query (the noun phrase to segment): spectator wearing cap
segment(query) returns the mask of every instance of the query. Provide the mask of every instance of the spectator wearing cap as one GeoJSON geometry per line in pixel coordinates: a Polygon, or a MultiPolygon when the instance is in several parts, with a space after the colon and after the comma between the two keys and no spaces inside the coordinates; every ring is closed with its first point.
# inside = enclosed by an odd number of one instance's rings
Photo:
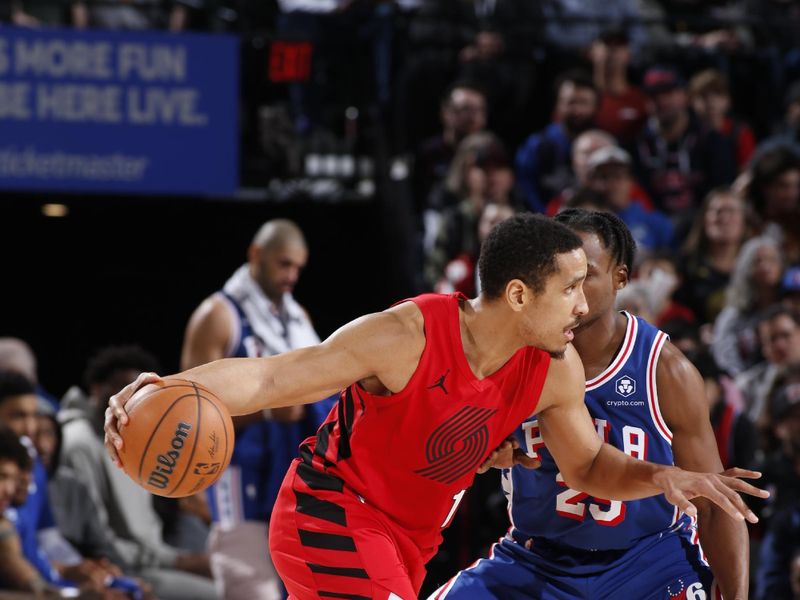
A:
{"type": "Polygon", "coordinates": [[[572,143],[576,137],[593,126],[598,106],[598,93],[590,76],[582,71],[568,71],[560,76],[556,86],[557,94],[554,120],[541,132],[529,136],[517,151],[515,162],[517,181],[523,194],[526,206],[532,212],[544,212],[546,203],[572,183],[571,158],[572,143]]]}
{"type": "Polygon", "coordinates": [[[731,114],[731,100],[729,84],[724,74],[714,69],[707,69],[694,75],[689,82],[689,96],[692,108],[695,114],[703,127],[717,131],[735,146],[737,164],[740,170],[747,165],[755,149],[755,136],[751,127],[731,114]]]}
{"type": "MultiPolygon", "coordinates": [[[[617,145],[616,139],[609,132],[599,129],[590,129],[577,136],[573,143],[571,153],[571,162],[574,179],[573,184],[563,189],[549,201],[545,209],[545,215],[553,216],[568,206],[576,206],[571,200],[578,191],[586,188],[588,172],[587,166],[589,157],[600,148],[617,145]]],[[[643,211],[653,211],[653,204],[647,193],[637,181],[633,180],[631,190],[631,198],[642,205],[643,211]]]]}
{"type": "Polygon", "coordinates": [[[459,199],[458,205],[446,208],[441,215],[441,220],[435,233],[433,246],[426,259],[426,277],[430,285],[435,288],[444,275],[445,266],[460,255],[476,256],[478,247],[478,224],[486,206],[490,204],[515,205],[513,171],[505,148],[500,140],[492,134],[484,132],[467,137],[461,144],[451,165],[446,181],[449,192],[459,199]]]}
{"type": "Polygon", "coordinates": [[[551,198],[547,204],[544,211],[547,216],[553,216],[568,206],[575,206],[570,201],[579,190],[585,189],[587,181],[587,164],[589,156],[596,150],[604,147],[616,145],[616,140],[609,132],[599,129],[589,129],[576,137],[571,148],[571,164],[573,176],[572,184],[559,191],[557,195],[551,198]]]}
{"type": "Polygon", "coordinates": [[[627,30],[620,28],[608,30],[592,43],[589,54],[594,82],[600,94],[600,104],[596,119],[596,123],[599,128],[612,134],[623,145],[628,145],[634,142],[645,122],[647,115],[647,97],[639,87],[632,84],[628,79],[628,70],[631,60],[630,42],[627,30]]]}
{"type": "Polygon", "coordinates": [[[737,172],[735,149],[730,141],[714,130],[703,130],[689,109],[685,79],[674,67],[661,65],[648,68],[643,80],[643,87],[649,98],[648,108],[650,116],[635,146],[635,157],[639,178],[652,197],[656,205],[674,220],[680,232],[687,228],[701,199],[710,189],[733,181],[737,172]]]}
{"type": "Polygon", "coordinates": [[[625,222],[635,239],[639,253],[644,255],[655,251],[672,249],[674,245],[674,234],[672,222],[658,210],[648,211],[643,208],[642,203],[633,198],[634,181],[631,169],[631,159],[629,153],[617,146],[608,146],[597,150],[589,156],[587,163],[587,186],[604,197],[607,209],[611,210],[625,222]]]}
{"type": "Polygon", "coordinates": [[[736,384],[742,392],[746,411],[753,421],[763,426],[768,416],[767,397],[780,371],[788,365],[800,361],[800,320],[781,304],[775,304],[761,314],[757,324],[757,332],[761,350],[764,360],[738,375],[736,379],[736,384]]]}

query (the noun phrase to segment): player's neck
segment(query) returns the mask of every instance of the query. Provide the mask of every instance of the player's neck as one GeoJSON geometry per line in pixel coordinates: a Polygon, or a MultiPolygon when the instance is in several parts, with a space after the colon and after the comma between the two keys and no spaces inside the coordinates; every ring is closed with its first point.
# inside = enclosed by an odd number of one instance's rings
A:
{"type": "Polygon", "coordinates": [[[627,326],[627,317],[615,310],[611,310],[589,324],[577,330],[573,344],[579,355],[584,366],[585,374],[587,380],[591,379],[602,372],[612,361],[624,337],[627,326]]]}
{"type": "Polygon", "coordinates": [[[474,374],[480,379],[490,376],[505,364],[523,344],[515,333],[512,321],[498,303],[488,302],[481,298],[477,298],[461,303],[460,318],[460,325],[462,345],[467,360],[474,374]]]}

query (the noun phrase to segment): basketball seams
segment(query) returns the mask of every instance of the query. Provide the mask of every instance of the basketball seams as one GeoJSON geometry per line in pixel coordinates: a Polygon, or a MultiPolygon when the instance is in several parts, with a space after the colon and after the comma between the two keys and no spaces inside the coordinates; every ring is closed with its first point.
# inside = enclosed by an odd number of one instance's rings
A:
{"type": "MultiPolygon", "coordinates": [[[[225,418],[216,401],[212,397],[200,396],[205,400],[209,402],[212,408],[216,411],[224,433],[225,439],[225,447],[223,457],[228,457],[229,441],[228,429],[225,425],[225,418]]],[[[216,476],[212,482],[213,483],[217,481],[222,473],[222,469],[216,476]]]]}
{"type": "Polygon", "coordinates": [[[194,433],[194,438],[191,450],[186,461],[186,466],[183,473],[177,483],[167,494],[170,496],[180,487],[187,474],[192,463],[199,439],[200,439],[202,420],[202,404],[201,400],[206,399],[200,394],[197,386],[193,386],[197,404],[196,426],[196,430],[194,433]]]}
{"type": "Polygon", "coordinates": [[[130,416],[136,411],[141,403],[150,396],[160,390],[184,387],[191,389],[193,394],[196,393],[197,388],[200,388],[204,393],[209,391],[201,386],[195,386],[191,381],[180,379],[168,379],[161,380],[165,382],[176,382],[171,384],[166,385],[150,384],[151,385],[156,385],[157,389],[152,391],[138,399],[129,409],[126,405],[126,411],[130,416]]]}
{"type": "Polygon", "coordinates": [[[189,397],[193,394],[188,394],[176,398],[157,422],[147,442],[143,447],[137,476],[141,484],[142,482],[142,474],[143,464],[147,456],[149,448],[161,425],[174,407],[178,403],[185,398],[189,397]]]}
{"type": "Polygon", "coordinates": [[[233,444],[233,427],[224,405],[215,395],[203,386],[187,380],[177,379],[164,379],[137,399],[128,410],[128,415],[134,415],[134,423],[127,432],[125,427],[121,428],[123,439],[128,436],[128,449],[125,471],[138,484],[152,493],[167,497],[187,496],[186,490],[192,486],[202,485],[202,490],[216,482],[229,462],[233,444]],[[156,447],[169,437],[167,425],[177,418],[178,421],[187,423],[181,435],[186,443],[182,453],[171,461],[171,474],[164,483],[169,484],[169,479],[177,482],[168,488],[155,490],[144,478],[146,462],[160,461],[160,449],[156,447]],[[220,455],[222,469],[215,476],[201,475],[199,483],[191,473],[198,456],[206,446],[199,444],[200,438],[206,431],[202,426],[202,418],[210,419],[214,422],[207,425],[210,432],[216,432],[221,425],[225,440],[219,435],[220,455]],[[207,401],[214,410],[203,410],[203,405],[207,401]],[[185,433],[196,436],[190,445],[185,433]],[[181,462],[186,463],[183,472],[178,471],[181,462]],[[139,411],[139,404],[147,404],[146,409],[139,411]],[[136,466],[137,455],[141,458],[136,466]],[[163,392],[167,397],[159,397],[163,392]]]}

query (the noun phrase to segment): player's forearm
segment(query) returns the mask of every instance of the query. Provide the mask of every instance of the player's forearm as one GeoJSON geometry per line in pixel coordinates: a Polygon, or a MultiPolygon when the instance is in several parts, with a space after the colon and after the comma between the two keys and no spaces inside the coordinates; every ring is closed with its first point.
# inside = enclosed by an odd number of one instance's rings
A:
{"type": "Polygon", "coordinates": [[[744,600],[748,599],[749,577],[749,542],[747,529],[744,523],[733,519],[718,507],[704,504],[698,514],[698,521],[700,540],[723,596],[727,600],[744,600]]]}
{"type": "Polygon", "coordinates": [[[567,483],[570,487],[596,497],[611,500],[633,500],[658,495],[665,490],[658,480],[675,467],[667,466],[635,459],[604,442],[591,465],[581,472],[570,475],[564,474],[567,483]]]}
{"type": "Polygon", "coordinates": [[[177,374],[175,376],[193,381],[209,389],[224,403],[233,416],[250,414],[269,407],[270,370],[265,358],[225,358],[201,365],[177,374]]]}
{"type": "Polygon", "coordinates": [[[261,359],[255,358],[224,358],[192,368],[172,376],[190,380],[207,388],[223,401],[232,415],[245,415],[267,407],[262,405],[265,397],[265,382],[262,374],[261,359]]]}
{"type": "MultiPolygon", "coordinates": [[[[174,376],[192,380],[206,387],[225,403],[232,416],[246,415],[263,410],[311,403],[335,393],[338,388],[322,389],[312,383],[290,382],[282,370],[281,362],[287,355],[262,358],[230,358],[222,359],[187,370],[174,376]]],[[[312,379],[312,373],[308,372],[308,379],[312,379]]],[[[293,355],[304,351],[293,351],[293,355]]]]}

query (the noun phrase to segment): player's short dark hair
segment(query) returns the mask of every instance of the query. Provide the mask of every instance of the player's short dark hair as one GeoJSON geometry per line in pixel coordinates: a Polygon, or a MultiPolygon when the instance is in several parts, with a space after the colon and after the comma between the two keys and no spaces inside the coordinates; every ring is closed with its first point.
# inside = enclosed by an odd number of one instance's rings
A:
{"type": "Polygon", "coordinates": [[[482,293],[488,298],[496,298],[501,296],[508,282],[514,279],[520,279],[537,294],[544,290],[547,278],[557,271],[556,255],[568,252],[581,247],[581,240],[576,234],[563,225],[543,216],[530,213],[522,213],[514,216],[496,225],[481,246],[478,268],[482,293]]]}
{"type": "Polygon", "coordinates": [[[7,427],[0,425],[0,460],[10,461],[17,465],[20,470],[26,471],[31,469],[32,465],[32,459],[27,449],[22,443],[17,435],[7,427]]]}
{"type": "Polygon", "coordinates": [[[132,369],[141,372],[156,372],[160,371],[157,359],[150,353],[138,346],[132,345],[124,346],[111,346],[102,349],[91,358],[85,371],[84,378],[87,390],[91,385],[108,382],[114,374],[122,370],[132,369]]]}
{"type": "Polygon", "coordinates": [[[14,371],[0,370],[0,403],[9,398],[24,395],[28,395],[36,393],[34,384],[23,375],[14,371]]]}
{"type": "Polygon", "coordinates": [[[618,265],[626,265],[630,274],[633,270],[633,264],[636,248],[636,243],[629,229],[621,219],[611,212],[601,211],[593,211],[577,208],[569,208],[554,216],[556,221],[563,224],[573,230],[585,233],[596,234],[605,248],[618,265]]]}

